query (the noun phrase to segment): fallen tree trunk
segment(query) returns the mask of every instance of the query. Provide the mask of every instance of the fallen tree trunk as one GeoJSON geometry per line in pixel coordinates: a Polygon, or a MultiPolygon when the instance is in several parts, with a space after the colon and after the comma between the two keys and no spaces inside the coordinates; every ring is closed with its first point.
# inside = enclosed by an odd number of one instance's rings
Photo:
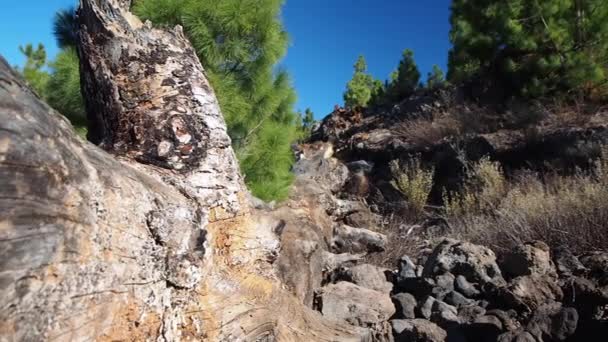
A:
{"type": "Polygon", "coordinates": [[[79,10],[82,83],[91,122],[91,138],[101,149],[76,137],[68,122],[38,99],[4,61],[0,59],[0,288],[1,299],[0,335],[14,341],[153,340],[164,341],[187,340],[233,341],[292,340],[310,341],[363,340],[370,338],[369,330],[328,321],[287,290],[273,266],[280,247],[276,229],[277,220],[251,209],[218,103],[195,53],[179,27],[167,32],[142,23],[128,12],[130,0],[83,0],[79,10]]]}

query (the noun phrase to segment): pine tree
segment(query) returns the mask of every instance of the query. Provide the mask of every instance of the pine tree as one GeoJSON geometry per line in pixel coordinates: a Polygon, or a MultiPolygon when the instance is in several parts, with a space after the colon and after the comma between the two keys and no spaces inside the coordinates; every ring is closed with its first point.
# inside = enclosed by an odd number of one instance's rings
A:
{"type": "Polygon", "coordinates": [[[608,61],[608,8],[604,0],[511,0],[507,1],[467,0],[455,0],[452,5],[450,40],[454,44],[449,54],[449,64],[448,81],[459,82],[475,79],[481,80],[501,91],[505,97],[522,96],[533,98],[560,93],[588,93],[606,85],[608,61]]]}
{"type": "Polygon", "coordinates": [[[31,43],[26,45],[19,47],[20,52],[24,54],[26,58],[26,62],[22,70],[17,67],[17,71],[21,73],[27,82],[36,92],[41,98],[46,98],[47,85],[49,78],[49,73],[42,69],[47,65],[47,59],[46,50],[43,44],[39,44],[35,50],[31,43]]]}
{"type": "Polygon", "coordinates": [[[315,123],[314,114],[310,108],[306,108],[305,112],[304,113],[303,119],[302,121],[304,129],[310,130],[314,124],[315,123]]]}
{"type": "Polygon", "coordinates": [[[298,136],[294,107],[296,96],[289,75],[284,71],[276,71],[275,67],[287,50],[288,37],[279,18],[283,0],[234,0],[212,1],[188,0],[140,0],[135,3],[134,12],[142,18],[150,20],[157,25],[166,26],[182,25],[186,34],[194,46],[215,90],[227,123],[233,146],[241,163],[241,168],[248,185],[256,196],[266,200],[285,198],[292,177],[290,171],[292,160],[291,144],[298,136]]]}
{"type": "Polygon", "coordinates": [[[440,87],[445,84],[445,81],[444,74],[440,67],[436,65],[433,65],[432,71],[427,74],[427,82],[426,87],[429,89],[434,89],[438,87],[440,87]]]}
{"type": "Polygon", "coordinates": [[[68,47],[59,52],[55,60],[49,63],[51,71],[50,78],[47,87],[47,102],[54,108],[62,114],[65,115],[76,128],[80,134],[86,135],[86,128],[87,124],[86,113],[80,87],[79,62],[78,56],[74,47],[68,47]]]}
{"type": "Polygon", "coordinates": [[[376,79],[374,79],[372,83],[371,92],[371,97],[369,103],[369,105],[379,105],[383,104],[386,89],[385,88],[385,83],[380,80],[376,79]]]}
{"type": "Polygon", "coordinates": [[[367,65],[364,56],[360,55],[357,60],[354,66],[354,73],[352,79],[347,84],[347,88],[343,96],[346,107],[363,107],[367,105],[372,96],[372,91],[374,87],[374,80],[372,76],[367,73],[367,65]]]}
{"type": "Polygon", "coordinates": [[[414,59],[414,54],[411,49],[404,50],[402,59],[400,62],[397,70],[391,74],[391,81],[388,86],[387,93],[391,100],[396,101],[403,99],[411,95],[418,88],[420,79],[420,73],[414,59]]]}
{"type": "Polygon", "coordinates": [[[71,7],[66,9],[61,10],[56,13],[53,22],[53,32],[55,37],[57,41],[58,46],[63,49],[70,47],[75,47],[77,43],[77,34],[78,26],[76,18],[76,13],[74,7],[71,7]]]}

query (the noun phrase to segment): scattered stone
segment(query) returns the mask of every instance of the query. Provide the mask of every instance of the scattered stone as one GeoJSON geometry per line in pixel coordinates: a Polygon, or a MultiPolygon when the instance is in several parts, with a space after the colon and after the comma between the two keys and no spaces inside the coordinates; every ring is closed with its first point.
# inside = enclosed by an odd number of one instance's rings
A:
{"type": "Polygon", "coordinates": [[[447,336],[447,332],[435,324],[426,320],[420,319],[413,319],[409,320],[394,320],[390,322],[392,324],[395,342],[442,342],[446,340],[447,336]]]}
{"type": "Polygon", "coordinates": [[[343,272],[343,280],[345,280],[366,288],[389,294],[394,286],[386,280],[385,270],[369,264],[361,264],[345,269],[343,272]]]}
{"type": "Polygon", "coordinates": [[[588,268],[591,276],[599,281],[601,286],[608,285],[608,252],[593,252],[588,254],[587,254],[580,258],[581,263],[587,268],[588,268]]]}
{"type": "Polygon", "coordinates": [[[552,318],[552,328],[551,330],[553,338],[559,341],[563,341],[575,333],[578,323],[579,318],[576,309],[570,307],[568,308],[563,308],[557,315],[552,318]]]}
{"type": "Polygon", "coordinates": [[[414,296],[408,293],[399,293],[392,296],[393,302],[395,304],[396,312],[395,317],[400,319],[404,318],[407,319],[411,319],[415,318],[415,312],[418,305],[414,296]]]}
{"type": "Polygon", "coordinates": [[[436,286],[432,290],[432,294],[438,299],[442,299],[448,293],[454,291],[454,283],[455,277],[450,273],[446,273],[435,277],[435,282],[436,286]]]}
{"type": "Polygon", "coordinates": [[[427,296],[420,304],[418,307],[419,309],[419,316],[426,319],[430,319],[433,310],[433,306],[436,301],[436,299],[430,296],[427,296]]]}
{"type": "Polygon", "coordinates": [[[514,331],[520,328],[520,324],[512,317],[514,316],[502,310],[496,309],[492,309],[494,310],[488,310],[485,315],[491,315],[496,317],[500,320],[502,324],[504,329],[508,331],[514,331]]]}
{"type": "Polygon", "coordinates": [[[475,286],[475,285],[469,282],[468,281],[464,276],[460,275],[459,274],[456,278],[455,283],[455,290],[459,292],[465,296],[469,298],[474,298],[478,296],[479,296],[480,292],[475,286]]]}
{"type": "Polygon", "coordinates": [[[483,308],[479,306],[475,305],[470,305],[472,306],[466,306],[459,309],[458,316],[460,321],[464,323],[471,322],[473,322],[476,318],[485,314],[486,314],[486,310],[483,308]]]}
{"type": "Polygon", "coordinates": [[[445,302],[458,308],[466,306],[469,306],[475,303],[475,301],[467,298],[461,294],[455,291],[450,291],[443,299],[445,302]]]}
{"type": "Polygon", "coordinates": [[[423,272],[424,268],[422,265],[417,265],[416,268],[416,276],[418,277],[422,277],[423,272]]]}
{"type": "Polygon", "coordinates": [[[398,279],[395,288],[395,292],[407,292],[413,294],[417,298],[423,298],[426,296],[431,294],[433,290],[436,285],[434,280],[430,278],[407,278],[403,279],[398,279]]]}
{"type": "Polygon", "coordinates": [[[346,165],[351,172],[356,173],[360,172],[365,173],[369,173],[373,169],[374,163],[369,161],[361,160],[357,160],[359,161],[354,161],[346,164],[346,165]]]}
{"type": "Polygon", "coordinates": [[[578,322],[578,314],[574,308],[562,308],[560,303],[551,303],[538,308],[530,320],[525,330],[527,331],[539,341],[547,340],[556,341],[564,341],[575,332],[578,322]]]}
{"type": "Polygon", "coordinates": [[[431,321],[443,327],[447,327],[456,324],[460,323],[458,316],[457,308],[453,306],[441,301],[437,300],[433,303],[432,308],[431,321]]]}
{"type": "Polygon", "coordinates": [[[395,308],[389,296],[386,294],[359,286],[348,282],[339,282],[335,284],[331,284],[320,289],[317,295],[317,303],[323,316],[338,320],[342,320],[357,326],[368,326],[386,321],[395,313],[395,308]]]}
{"type": "Polygon", "coordinates": [[[536,241],[516,246],[513,251],[505,256],[501,264],[501,269],[508,277],[513,278],[530,275],[541,276],[547,275],[552,276],[556,276],[556,271],[555,266],[551,260],[550,249],[544,242],[536,241]]]}
{"type": "Polygon", "coordinates": [[[553,250],[553,252],[555,265],[557,270],[560,275],[565,276],[579,275],[584,274],[587,270],[585,266],[581,263],[577,257],[573,255],[571,251],[567,247],[561,246],[553,250]]]}
{"type": "Polygon", "coordinates": [[[561,289],[553,278],[546,277],[521,276],[512,280],[508,287],[509,291],[512,293],[517,304],[522,304],[532,309],[549,302],[560,301],[563,297],[563,293],[561,289]]]}
{"type": "Polygon", "coordinates": [[[346,225],[338,225],[334,228],[332,243],[331,242],[332,250],[336,253],[342,253],[346,252],[351,253],[374,252],[383,251],[387,243],[387,239],[385,235],[367,229],[351,227],[346,225]]]}
{"type": "Polygon", "coordinates": [[[399,279],[416,278],[417,276],[416,270],[416,266],[407,255],[403,255],[405,256],[402,256],[399,263],[398,276],[399,279]]]}
{"type": "Polygon", "coordinates": [[[537,342],[535,339],[529,332],[525,331],[517,331],[515,332],[507,332],[502,334],[498,337],[497,342],[537,342]]]}
{"type": "Polygon", "coordinates": [[[470,243],[451,239],[444,239],[435,249],[427,261],[424,267],[423,277],[433,277],[447,272],[454,273],[465,276],[468,280],[480,283],[491,283],[497,286],[502,286],[506,283],[496,262],[496,256],[490,249],[470,243]]]}
{"type": "Polygon", "coordinates": [[[478,317],[472,322],[466,325],[464,330],[467,341],[496,341],[498,337],[503,331],[503,326],[501,322],[497,317],[493,316],[484,315],[478,317]]]}

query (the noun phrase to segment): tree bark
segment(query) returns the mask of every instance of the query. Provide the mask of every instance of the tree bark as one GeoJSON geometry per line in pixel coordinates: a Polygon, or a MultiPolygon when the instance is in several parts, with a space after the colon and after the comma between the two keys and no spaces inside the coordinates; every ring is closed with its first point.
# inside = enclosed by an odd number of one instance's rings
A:
{"type": "MultiPolygon", "coordinates": [[[[166,341],[189,340],[230,341],[357,341],[369,339],[369,330],[329,321],[302,303],[310,300],[310,287],[289,291],[280,274],[300,272],[296,270],[278,271],[273,263],[280,254],[284,265],[300,264],[301,253],[287,242],[281,247],[276,227],[282,224],[278,216],[294,214],[288,210],[271,215],[251,208],[215,95],[191,46],[178,27],[168,31],[154,29],[129,13],[130,0],[82,0],[79,8],[81,75],[87,110],[92,120],[91,137],[101,148],[77,138],[67,120],[47,106],[30,91],[4,60],[0,59],[0,278],[0,334],[3,340],[21,341],[148,340],[166,341]]],[[[323,256],[332,262],[350,257],[323,256]]]]}

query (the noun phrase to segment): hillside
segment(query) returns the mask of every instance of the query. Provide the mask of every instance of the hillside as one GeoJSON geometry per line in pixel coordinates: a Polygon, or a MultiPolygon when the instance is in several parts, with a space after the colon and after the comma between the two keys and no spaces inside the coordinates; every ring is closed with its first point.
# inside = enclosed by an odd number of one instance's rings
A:
{"type": "MultiPolygon", "coordinates": [[[[508,88],[489,87],[484,76],[476,82],[446,83],[437,68],[426,85],[420,85],[411,50],[406,50],[394,78],[383,86],[367,74],[364,58],[360,58],[344,97],[349,106],[339,107],[316,125],[311,111],[298,127],[291,118],[292,87],[271,71],[281,49],[262,64],[260,81],[270,88],[244,87],[259,103],[245,107],[255,116],[274,88],[286,90],[266,105],[282,109],[252,147],[234,139],[236,106],[225,110],[231,83],[217,82],[227,64],[219,59],[202,64],[196,40],[188,31],[189,17],[175,15],[184,9],[199,11],[232,10],[194,2],[172,9],[173,2],[146,3],[152,7],[131,7],[130,0],[83,0],[71,23],[77,27],[71,52],[78,62],[79,90],[87,116],[88,142],[39,92],[34,82],[0,58],[0,341],[237,341],[486,342],[601,341],[608,332],[608,110],[604,99],[590,95],[566,100],[522,76],[517,91],[546,91],[537,99],[505,93],[508,88]],[[132,14],[132,8],[159,21],[177,19],[177,25],[155,25],[132,14]],[[296,130],[300,142],[293,145],[293,159],[285,147],[296,130]],[[243,169],[259,171],[252,188],[243,169]],[[282,199],[268,202],[255,196],[255,192],[282,199]],[[273,170],[272,160],[280,159],[280,170],[273,170]]],[[[238,129],[255,131],[268,117],[256,118],[238,129]]],[[[276,22],[276,12],[267,11],[265,24],[276,22]]],[[[196,22],[201,38],[216,44],[196,22]]],[[[256,73],[237,67],[229,67],[248,77],[256,73]]],[[[560,80],[551,79],[545,84],[564,86],[560,80]]],[[[282,43],[284,36],[270,34],[282,43]]]]}

